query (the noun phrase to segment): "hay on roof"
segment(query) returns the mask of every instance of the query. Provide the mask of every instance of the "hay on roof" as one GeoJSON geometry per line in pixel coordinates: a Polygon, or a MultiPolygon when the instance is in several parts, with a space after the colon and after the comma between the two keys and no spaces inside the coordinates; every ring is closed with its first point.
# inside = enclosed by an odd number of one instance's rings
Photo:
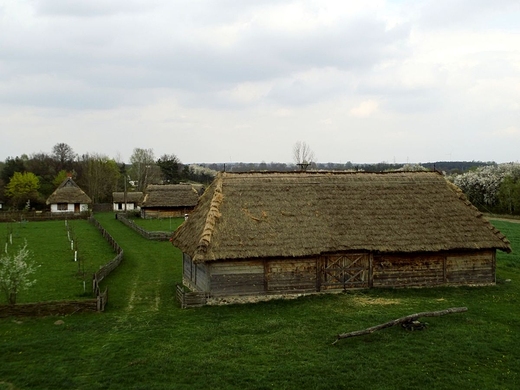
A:
{"type": "Polygon", "coordinates": [[[90,198],[73,180],[70,176],[63,181],[60,185],[49,197],[46,202],[47,205],[54,204],[66,203],[70,204],[74,203],[85,204],[91,204],[92,202],[90,198]]]}
{"type": "Polygon", "coordinates": [[[198,189],[190,184],[178,184],[176,185],[151,185],[147,186],[142,204],[142,208],[154,208],[161,207],[159,208],[192,207],[196,207],[199,197],[198,189]]]}
{"type": "MultiPolygon", "coordinates": [[[[140,203],[143,199],[143,192],[127,192],[126,195],[126,202],[129,203],[140,203]]],[[[125,193],[123,192],[113,192],[113,202],[116,203],[124,203],[125,201],[125,193]]]]}
{"type": "Polygon", "coordinates": [[[470,204],[458,188],[447,182],[441,174],[431,172],[352,173],[310,172],[287,173],[221,173],[201,198],[199,205],[172,238],[174,244],[197,261],[221,259],[236,259],[310,256],[341,251],[366,251],[390,253],[432,252],[460,250],[495,249],[510,251],[510,245],[506,238],[482,217],[480,212],[470,204]]]}

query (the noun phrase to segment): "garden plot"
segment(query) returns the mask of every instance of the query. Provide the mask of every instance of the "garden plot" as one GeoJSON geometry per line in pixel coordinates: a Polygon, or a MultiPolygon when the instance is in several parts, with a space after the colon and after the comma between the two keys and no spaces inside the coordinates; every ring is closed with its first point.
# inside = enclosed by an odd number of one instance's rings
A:
{"type": "Polygon", "coordinates": [[[30,252],[30,259],[37,267],[36,273],[30,276],[37,281],[29,289],[20,292],[17,299],[17,303],[55,300],[76,299],[80,297],[92,298],[92,274],[102,265],[110,261],[114,256],[113,250],[98,232],[96,228],[87,221],[83,220],[65,221],[55,221],[30,222],[20,223],[0,223],[0,237],[2,241],[2,250],[8,249],[14,251],[23,246],[27,241],[27,248],[30,252]]]}

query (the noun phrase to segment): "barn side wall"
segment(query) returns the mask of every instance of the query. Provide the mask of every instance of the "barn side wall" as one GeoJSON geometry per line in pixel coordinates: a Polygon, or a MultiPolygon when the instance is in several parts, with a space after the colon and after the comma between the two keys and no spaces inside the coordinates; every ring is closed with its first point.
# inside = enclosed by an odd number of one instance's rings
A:
{"type": "Polygon", "coordinates": [[[161,218],[178,217],[182,217],[186,214],[188,214],[193,211],[193,207],[168,208],[159,208],[141,207],[141,216],[144,218],[161,218]]]}
{"type": "MultiPolygon", "coordinates": [[[[205,263],[193,263],[188,255],[183,254],[183,278],[185,285],[196,291],[209,292],[213,297],[226,296],[308,293],[324,291],[330,288],[325,286],[323,257],[286,259],[255,259],[224,261],[213,261],[205,263]]],[[[495,250],[488,251],[399,254],[370,254],[367,272],[369,279],[365,285],[367,287],[388,288],[401,287],[424,287],[446,285],[478,285],[495,284],[495,250]]],[[[360,288],[357,284],[337,284],[335,289],[360,288]]]]}
{"type": "Polygon", "coordinates": [[[212,296],[241,295],[274,294],[295,293],[316,292],[317,286],[317,260],[313,258],[303,258],[299,259],[276,259],[242,260],[223,262],[211,262],[210,288],[212,296]]]}
{"type": "Polygon", "coordinates": [[[189,255],[183,253],[183,284],[195,291],[209,291],[209,272],[208,267],[206,263],[194,263],[189,255]]]}
{"type": "Polygon", "coordinates": [[[372,287],[418,287],[444,285],[495,284],[495,251],[489,250],[487,251],[453,252],[434,254],[379,254],[373,256],[372,269],[372,287]]]}

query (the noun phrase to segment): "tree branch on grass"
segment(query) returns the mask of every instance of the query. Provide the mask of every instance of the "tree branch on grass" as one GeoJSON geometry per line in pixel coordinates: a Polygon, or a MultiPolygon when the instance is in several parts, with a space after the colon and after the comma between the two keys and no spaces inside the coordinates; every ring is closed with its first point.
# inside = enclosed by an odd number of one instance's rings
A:
{"type": "Polygon", "coordinates": [[[376,331],[400,324],[410,323],[416,320],[421,317],[436,317],[448,314],[464,312],[468,310],[466,307],[456,307],[454,308],[449,308],[444,310],[431,312],[423,312],[410,315],[403,317],[378,325],[362,330],[346,333],[341,334],[337,335],[337,339],[332,343],[334,345],[341,339],[370,334],[376,331]]]}

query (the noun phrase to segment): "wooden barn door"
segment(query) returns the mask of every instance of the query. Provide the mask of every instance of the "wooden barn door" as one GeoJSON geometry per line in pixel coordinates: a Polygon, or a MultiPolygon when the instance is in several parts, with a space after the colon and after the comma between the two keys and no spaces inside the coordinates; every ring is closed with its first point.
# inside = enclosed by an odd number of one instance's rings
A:
{"type": "Polygon", "coordinates": [[[359,254],[342,254],[326,255],[321,257],[320,278],[320,290],[335,289],[364,288],[369,288],[369,254],[365,253],[359,254]]]}

